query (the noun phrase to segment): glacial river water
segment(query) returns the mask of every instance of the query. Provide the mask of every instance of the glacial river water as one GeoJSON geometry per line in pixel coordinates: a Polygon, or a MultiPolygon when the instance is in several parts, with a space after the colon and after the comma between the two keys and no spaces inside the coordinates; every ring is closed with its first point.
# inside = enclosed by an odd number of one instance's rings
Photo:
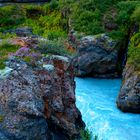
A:
{"type": "Polygon", "coordinates": [[[140,114],[138,114],[124,113],[117,109],[116,104],[116,98],[118,94],[121,84],[121,79],[116,79],[112,80],[104,79],[83,78],[77,78],[75,79],[76,83],[76,95],[77,101],[76,103],[82,114],[84,120],[88,129],[95,135],[98,135],[99,140],[140,140],[140,114]]]}

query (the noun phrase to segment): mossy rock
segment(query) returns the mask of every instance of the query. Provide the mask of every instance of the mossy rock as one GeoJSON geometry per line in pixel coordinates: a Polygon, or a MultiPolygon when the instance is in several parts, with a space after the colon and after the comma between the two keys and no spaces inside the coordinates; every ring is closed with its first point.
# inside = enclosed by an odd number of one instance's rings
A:
{"type": "Polygon", "coordinates": [[[0,123],[4,121],[4,116],[2,115],[0,115],[0,123]]]}

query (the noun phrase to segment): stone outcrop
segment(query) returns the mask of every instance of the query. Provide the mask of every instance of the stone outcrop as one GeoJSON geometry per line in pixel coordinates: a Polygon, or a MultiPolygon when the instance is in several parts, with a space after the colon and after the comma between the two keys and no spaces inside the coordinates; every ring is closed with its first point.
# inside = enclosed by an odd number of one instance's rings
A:
{"type": "Polygon", "coordinates": [[[129,112],[140,113],[140,74],[134,70],[134,67],[129,65],[126,65],[126,67],[123,73],[123,81],[121,89],[117,99],[117,103],[118,109],[119,107],[122,111],[126,112],[129,112]]]}
{"type": "Polygon", "coordinates": [[[80,44],[77,48],[77,55],[74,59],[73,61],[77,77],[78,76],[92,76],[102,78],[111,78],[118,77],[118,49],[116,49],[117,43],[117,42],[113,40],[106,35],[104,34],[100,34],[102,35],[91,36],[83,37],[80,44]]]}
{"type": "Polygon", "coordinates": [[[29,36],[27,37],[32,36],[33,36],[32,29],[27,27],[21,27],[23,28],[18,28],[5,31],[7,32],[5,33],[9,32],[7,33],[15,34],[20,37],[24,37],[29,36]]]}
{"type": "Polygon", "coordinates": [[[0,82],[0,140],[52,140],[63,140],[79,137],[79,131],[84,128],[84,124],[81,118],[81,113],[77,108],[75,104],[75,86],[73,70],[72,66],[69,59],[65,57],[59,56],[53,56],[49,58],[43,58],[40,62],[40,66],[34,68],[28,65],[24,62],[20,60],[11,58],[7,63],[8,70],[5,74],[1,75],[0,82]]]}
{"type": "Polygon", "coordinates": [[[51,71],[54,65],[55,71],[53,72],[52,70],[51,74],[46,77],[44,77],[44,75],[43,71],[39,71],[38,74],[39,74],[41,78],[41,82],[43,91],[45,91],[44,95],[45,103],[45,114],[48,121],[52,123],[48,123],[54,128],[55,132],[59,131],[64,134],[68,137],[72,137],[78,135],[80,128],[84,128],[84,123],[82,122],[81,115],[75,104],[76,99],[75,98],[75,88],[74,75],[73,68],[68,58],[60,56],[53,56],[53,59],[49,60],[44,60],[44,62],[48,65],[44,65],[47,69],[51,71]],[[48,87],[44,86],[48,84],[48,87]]]}

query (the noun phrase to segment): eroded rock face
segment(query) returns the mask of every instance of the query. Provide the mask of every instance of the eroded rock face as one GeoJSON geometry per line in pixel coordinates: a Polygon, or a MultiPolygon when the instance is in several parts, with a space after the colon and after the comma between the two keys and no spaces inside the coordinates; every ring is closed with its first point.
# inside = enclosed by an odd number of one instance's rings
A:
{"type": "Polygon", "coordinates": [[[88,36],[81,39],[81,42],[77,49],[77,55],[74,59],[73,62],[75,67],[76,75],[79,76],[92,76],[96,77],[107,78],[118,77],[117,64],[118,66],[118,50],[115,48],[117,44],[118,43],[114,41],[104,34],[96,36],[88,36]]]}
{"type": "Polygon", "coordinates": [[[127,65],[123,73],[123,81],[121,89],[119,95],[117,99],[117,103],[118,109],[119,107],[122,111],[127,112],[131,112],[140,113],[140,76],[138,72],[135,72],[134,67],[132,66],[127,65]]]}
{"type": "Polygon", "coordinates": [[[42,62],[43,66],[33,68],[27,65],[26,63],[16,59],[11,59],[6,65],[12,69],[11,73],[0,80],[0,140],[39,140],[64,139],[68,139],[79,135],[79,129],[84,128],[84,124],[81,118],[81,114],[76,107],[75,102],[75,85],[74,81],[73,70],[68,58],[63,57],[59,56],[54,56],[50,58],[45,58],[42,62]]]}
{"type": "Polygon", "coordinates": [[[68,58],[60,56],[53,56],[53,59],[49,60],[45,60],[43,61],[47,64],[46,67],[50,73],[49,75],[44,73],[43,71],[38,71],[39,76],[41,81],[40,82],[42,86],[43,92],[44,90],[45,110],[45,114],[49,124],[50,127],[51,125],[51,129],[55,130],[55,132],[60,132],[64,133],[67,137],[73,138],[73,137],[78,135],[80,129],[84,127],[84,123],[82,122],[81,115],[75,104],[76,99],[75,98],[75,88],[74,75],[73,68],[68,58]],[[53,69],[50,64],[54,65],[55,71],[51,70],[53,69]],[[46,77],[43,76],[46,75],[46,77]],[[49,85],[47,86],[44,85],[49,85]]]}
{"type": "Polygon", "coordinates": [[[33,139],[48,140],[47,135],[48,137],[48,126],[46,121],[44,117],[44,108],[45,104],[43,100],[42,99],[43,94],[41,90],[39,82],[39,78],[34,74],[33,70],[29,68],[26,64],[22,63],[17,63],[13,61],[11,68],[13,68],[13,71],[6,78],[5,76],[3,80],[0,80],[0,115],[2,119],[0,123],[0,129],[4,132],[3,134],[7,139],[11,140],[15,140],[19,139],[24,140],[30,139],[29,140],[33,139]]]}

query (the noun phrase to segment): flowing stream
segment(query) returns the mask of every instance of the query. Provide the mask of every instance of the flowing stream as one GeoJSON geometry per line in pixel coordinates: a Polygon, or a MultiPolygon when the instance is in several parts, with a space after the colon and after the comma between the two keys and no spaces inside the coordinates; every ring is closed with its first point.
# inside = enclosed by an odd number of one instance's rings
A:
{"type": "Polygon", "coordinates": [[[91,131],[93,135],[98,135],[98,139],[101,140],[140,140],[140,114],[138,114],[124,113],[117,109],[116,104],[116,98],[120,89],[121,83],[121,79],[110,79],[112,80],[104,79],[83,78],[77,78],[75,79],[76,83],[76,95],[77,101],[76,103],[82,114],[83,120],[85,121],[87,128],[91,131]]]}

